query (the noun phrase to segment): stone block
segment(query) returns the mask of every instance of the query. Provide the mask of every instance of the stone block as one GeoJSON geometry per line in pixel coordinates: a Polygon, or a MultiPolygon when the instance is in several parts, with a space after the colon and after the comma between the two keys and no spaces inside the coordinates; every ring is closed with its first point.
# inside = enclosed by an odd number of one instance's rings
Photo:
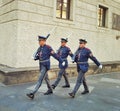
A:
{"type": "Polygon", "coordinates": [[[87,7],[86,3],[83,2],[78,0],[77,3],[77,7],[81,8],[86,9],[87,7]]]}
{"type": "Polygon", "coordinates": [[[27,20],[25,21],[29,20],[29,13],[28,12],[20,11],[18,9],[17,13],[18,15],[18,19],[21,20],[27,20]]]}
{"type": "Polygon", "coordinates": [[[54,5],[54,0],[45,0],[44,3],[45,6],[49,7],[53,7],[54,5]]]}
{"type": "Polygon", "coordinates": [[[28,16],[28,21],[30,21],[42,23],[43,21],[43,15],[33,13],[29,13],[28,16]]]}
{"type": "Polygon", "coordinates": [[[21,10],[29,12],[33,12],[36,13],[37,11],[37,5],[29,2],[19,1],[18,2],[18,9],[21,10]]]}
{"type": "Polygon", "coordinates": [[[119,66],[118,64],[117,69],[120,70],[120,65],[119,66]]]}
{"type": "Polygon", "coordinates": [[[14,0],[2,0],[1,4],[2,2],[2,6],[3,5],[7,4],[13,1],[14,0]]]}
{"type": "Polygon", "coordinates": [[[44,5],[44,0],[27,0],[28,2],[32,2],[32,3],[40,5],[44,5]]]}
{"type": "Polygon", "coordinates": [[[52,71],[49,71],[48,73],[49,79],[55,79],[57,76],[56,72],[52,71]]]}
{"type": "Polygon", "coordinates": [[[113,72],[117,72],[119,70],[116,64],[113,64],[111,67],[111,71],[113,72]]]}
{"type": "Polygon", "coordinates": [[[83,9],[80,10],[77,6],[76,8],[76,14],[81,15],[82,15],[82,11],[83,9]]]}
{"type": "Polygon", "coordinates": [[[86,74],[89,75],[94,74],[94,69],[90,68],[86,74]]]}
{"type": "Polygon", "coordinates": [[[96,19],[91,18],[87,18],[86,20],[86,24],[88,24],[96,26],[97,22],[96,19]]]}
{"type": "MultiPolygon", "coordinates": [[[[1,35],[0,46],[1,44],[0,49],[1,52],[0,57],[1,55],[0,60],[0,64],[4,64],[12,67],[12,66],[16,64],[16,59],[17,51],[16,53],[17,42],[16,38],[17,34],[17,22],[15,21],[11,21],[13,22],[8,22],[0,25],[0,31],[1,35]]],[[[5,22],[7,20],[5,17],[4,20],[1,20],[5,22]]]]}
{"type": "Polygon", "coordinates": [[[78,21],[84,23],[86,22],[86,17],[81,15],[76,15],[76,21],[78,21]]]}
{"type": "Polygon", "coordinates": [[[53,15],[53,12],[51,8],[50,7],[38,6],[40,5],[36,6],[37,7],[37,11],[36,12],[43,15],[47,15],[48,17],[53,15]]]}
{"type": "Polygon", "coordinates": [[[73,74],[74,70],[73,72],[69,69],[67,69],[66,72],[66,74],[70,77],[74,76],[74,72],[73,74]]]}
{"type": "Polygon", "coordinates": [[[78,74],[76,66],[75,68],[70,68],[71,76],[72,77],[79,75],[78,74]]]}
{"type": "Polygon", "coordinates": [[[17,74],[13,75],[9,75],[5,76],[5,79],[3,83],[6,85],[14,84],[18,84],[18,81],[17,74]]]}
{"type": "Polygon", "coordinates": [[[0,82],[3,82],[5,78],[3,74],[0,72],[0,82]]]}
{"type": "Polygon", "coordinates": [[[104,66],[103,71],[104,72],[111,72],[111,66],[104,66]]]}
{"type": "Polygon", "coordinates": [[[17,11],[12,11],[8,13],[1,16],[1,21],[0,19],[1,24],[3,22],[5,22],[17,19],[17,11]]]}
{"type": "Polygon", "coordinates": [[[87,4],[86,8],[87,6],[87,10],[93,11],[96,12],[97,8],[97,6],[89,4],[87,4]]]}

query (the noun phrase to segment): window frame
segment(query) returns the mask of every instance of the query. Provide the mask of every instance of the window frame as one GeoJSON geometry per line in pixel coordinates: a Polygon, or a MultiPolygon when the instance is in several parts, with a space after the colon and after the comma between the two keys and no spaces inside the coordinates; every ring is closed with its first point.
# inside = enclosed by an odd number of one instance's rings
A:
{"type": "Polygon", "coordinates": [[[109,8],[106,6],[99,4],[98,7],[97,16],[98,14],[98,19],[97,18],[98,24],[97,23],[98,27],[107,28],[108,26],[108,12],[109,8]],[[103,9],[104,15],[101,15],[100,17],[99,12],[100,9],[103,9]],[[102,21],[99,19],[100,18],[102,17],[102,21]],[[100,23],[102,22],[102,24],[100,23]]]}
{"type": "MultiPolygon", "coordinates": [[[[56,18],[59,19],[67,20],[71,20],[71,15],[70,17],[71,12],[70,7],[71,9],[71,0],[67,0],[67,2],[66,3],[62,0],[59,1],[61,3],[60,12],[60,17],[57,17],[57,14],[56,15],[56,18]],[[66,10],[67,11],[63,10],[63,6],[65,3],[67,6],[66,10]],[[63,11],[67,12],[66,13],[66,18],[61,17],[63,16],[63,11]]],[[[56,12],[57,13],[57,4],[56,6],[55,9],[56,7],[56,12]]],[[[58,0],[56,0],[56,4],[58,3],[58,0]]]]}

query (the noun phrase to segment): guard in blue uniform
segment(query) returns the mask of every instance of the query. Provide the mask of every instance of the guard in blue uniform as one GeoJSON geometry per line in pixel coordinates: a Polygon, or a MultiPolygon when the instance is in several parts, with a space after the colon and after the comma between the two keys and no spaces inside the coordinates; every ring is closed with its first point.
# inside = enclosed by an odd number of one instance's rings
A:
{"type": "Polygon", "coordinates": [[[63,61],[65,61],[65,65],[63,66],[60,62],[59,65],[60,70],[58,76],[56,80],[52,85],[52,88],[55,89],[55,88],[59,83],[62,77],[62,74],[65,80],[65,85],[61,87],[65,88],[69,88],[70,86],[66,73],[66,69],[68,66],[68,60],[67,59],[68,55],[71,56],[72,59],[73,55],[69,47],[66,46],[66,44],[68,41],[67,37],[65,40],[65,38],[61,38],[61,45],[57,52],[57,54],[58,54],[60,58],[62,58],[63,61]]]}
{"type": "Polygon", "coordinates": [[[68,94],[73,98],[74,98],[76,93],[78,90],[81,84],[83,84],[84,88],[84,91],[80,94],[85,94],[89,93],[89,90],[86,82],[85,75],[86,71],[87,73],[89,66],[88,61],[89,57],[100,69],[102,69],[102,65],[100,63],[93,55],[90,49],[86,48],[85,46],[87,42],[86,40],[82,39],[80,39],[80,46],[75,53],[73,58],[73,62],[76,62],[77,66],[78,75],[77,79],[76,84],[72,92],[68,94]]]}
{"type": "Polygon", "coordinates": [[[49,90],[45,93],[43,94],[46,95],[51,94],[53,93],[52,88],[49,82],[48,75],[47,73],[50,68],[50,56],[52,56],[60,62],[61,65],[63,61],[62,60],[53,50],[51,47],[52,46],[46,45],[46,40],[49,36],[49,35],[46,37],[42,36],[38,36],[39,44],[40,46],[34,55],[34,60],[39,60],[40,74],[39,79],[35,88],[34,91],[30,92],[32,93],[27,94],[28,97],[32,99],[33,99],[35,94],[38,90],[40,87],[42,83],[43,79],[45,79],[48,89],[49,90]]]}

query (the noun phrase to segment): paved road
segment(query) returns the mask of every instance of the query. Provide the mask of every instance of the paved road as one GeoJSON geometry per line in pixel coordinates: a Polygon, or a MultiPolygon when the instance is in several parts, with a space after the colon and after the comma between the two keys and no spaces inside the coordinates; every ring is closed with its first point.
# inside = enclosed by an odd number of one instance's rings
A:
{"type": "MultiPolygon", "coordinates": [[[[61,88],[61,87],[64,83],[64,81],[62,80],[59,86],[54,90],[54,94],[52,95],[44,96],[43,93],[44,92],[46,91],[46,87],[45,83],[44,83],[36,95],[34,100],[31,100],[26,97],[26,93],[33,89],[35,83],[31,83],[19,85],[7,86],[0,84],[0,111],[120,111],[120,72],[116,73],[114,73],[88,76],[87,77],[88,82],[89,86],[91,92],[89,94],[85,95],[84,96],[80,94],[83,90],[83,86],[82,85],[76,96],[74,99],[70,98],[68,94],[73,88],[75,84],[76,80],[76,78],[70,78],[71,88],[65,89],[61,88]]],[[[54,80],[50,82],[52,83],[54,80]]]]}

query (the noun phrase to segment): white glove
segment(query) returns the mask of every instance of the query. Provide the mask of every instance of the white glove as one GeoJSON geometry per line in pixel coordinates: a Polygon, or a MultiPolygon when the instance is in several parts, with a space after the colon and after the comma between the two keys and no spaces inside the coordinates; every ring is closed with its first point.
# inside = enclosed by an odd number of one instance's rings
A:
{"type": "Polygon", "coordinates": [[[99,69],[102,69],[103,67],[103,65],[99,65],[99,69]]]}
{"type": "Polygon", "coordinates": [[[62,66],[65,66],[65,61],[63,61],[62,64],[62,66]]]}
{"type": "Polygon", "coordinates": [[[70,62],[74,63],[76,61],[73,60],[70,62]]]}
{"type": "Polygon", "coordinates": [[[34,57],[33,56],[30,58],[34,60],[34,57]]]}

